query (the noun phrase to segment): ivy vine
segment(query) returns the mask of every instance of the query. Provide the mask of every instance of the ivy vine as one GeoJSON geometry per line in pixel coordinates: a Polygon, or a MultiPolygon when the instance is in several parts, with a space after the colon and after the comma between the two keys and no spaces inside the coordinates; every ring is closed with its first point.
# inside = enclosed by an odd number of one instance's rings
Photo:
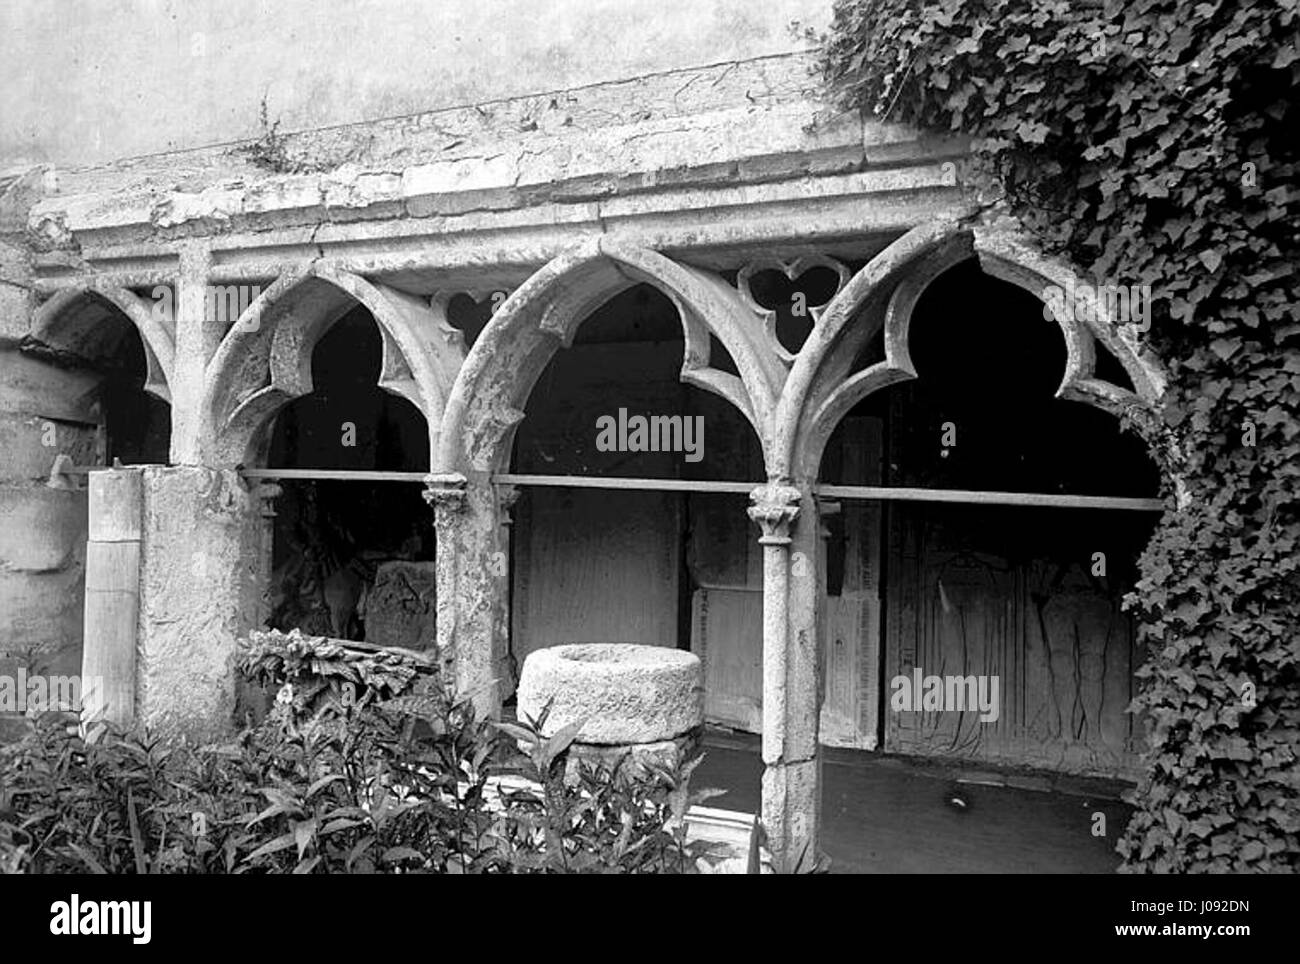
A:
{"type": "Polygon", "coordinates": [[[1117,847],[1129,872],[1294,871],[1300,868],[1300,346],[1299,258],[1300,182],[1297,178],[1300,5],[1296,0],[1186,3],[1161,0],[838,0],[819,62],[823,78],[838,105],[868,116],[971,137],[971,152],[962,176],[985,206],[1013,216],[1050,252],[1060,254],[1101,282],[1151,286],[1151,328],[1142,336],[1172,376],[1158,424],[1137,425],[1167,480],[1163,520],[1140,561],[1140,579],[1126,601],[1148,653],[1133,706],[1148,726],[1142,778],[1129,799],[1136,809],[1117,847]]]}

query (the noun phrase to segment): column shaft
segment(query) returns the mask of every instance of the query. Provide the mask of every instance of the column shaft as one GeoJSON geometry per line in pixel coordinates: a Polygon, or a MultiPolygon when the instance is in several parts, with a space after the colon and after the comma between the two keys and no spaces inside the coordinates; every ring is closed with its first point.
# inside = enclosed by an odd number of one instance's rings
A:
{"type": "Polygon", "coordinates": [[[789,872],[813,866],[819,858],[820,760],[818,749],[818,722],[820,706],[819,652],[821,593],[818,511],[810,486],[795,486],[774,482],[754,490],[749,514],[763,529],[760,541],[764,548],[763,728],[762,743],[765,772],[763,780],[762,820],[778,869],[789,872]]]}

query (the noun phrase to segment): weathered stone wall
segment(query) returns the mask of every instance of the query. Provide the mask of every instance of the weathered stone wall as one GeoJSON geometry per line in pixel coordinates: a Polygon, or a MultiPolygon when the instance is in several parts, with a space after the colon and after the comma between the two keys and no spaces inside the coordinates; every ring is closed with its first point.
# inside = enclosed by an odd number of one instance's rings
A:
{"type": "MultiPolygon", "coordinates": [[[[30,285],[29,254],[22,240],[27,210],[35,195],[30,179],[0,180],[0,675],[15,676],[21,666],[28,674],[67,675],[80,673],[87,503],[85,490],[47,485],[56,456],[61,452],[81,464],[95,461],[97,416],[87,396],[98,380],[94,375],[60,367],[17,350],[27,332],[35,302],[30,285]]],[[[0,740],[13,728],[12,721],[0,720],[0,740]]]]}
{"type": "Polygon", "coordinates": [[[0,341],[9,342],[25,336],[36,301],[30,284],[31,264],[31,249],[26,241],[27,221],[31,205],[39,199],[44,176],[38,171],[28,171],[20,175],[0,176],[0,341]]]}
{"type": "Polygon", "coordinates": [[[48,487],[45,482],[56,451],[39,445],[44,425],[68,439],[60,440],[63,450],[83,454],[93,448],[93,434],[79,427],[51,422],[37,400],[9,381],[15,370],[25,366],[9,351],[0,350],[0,450],[6,454],[0,465],[0,674],[10,674],[19,663],[28,666],[28,672],[79,673],[81,628],[81,590],[86,532],[86,491],[48,487]]]}

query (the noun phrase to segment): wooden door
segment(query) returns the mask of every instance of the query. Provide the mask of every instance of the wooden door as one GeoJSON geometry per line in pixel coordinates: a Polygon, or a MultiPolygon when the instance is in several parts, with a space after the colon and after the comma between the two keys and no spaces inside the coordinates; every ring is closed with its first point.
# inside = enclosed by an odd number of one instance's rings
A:
{"type": "MultiPolygon", "coordinates": [[[[827,745],[875,749],[878,744],[881,601],[880,588],[883,537],[881,502],[845,499],[824,514],[826,594],[824,693],[820,720],[821,742],[827,745]]],[[[882,420],[874,417],[847,417],[828,444],[822,480],[855,485],[879,485],[881,480],[882,420]]]]}
{"type": "MultiPolygon", "coordinates": [[[[1134,726],[1126,710],[1135,692],[1133,674],[1141,660],[1132,623],[1121,610],[1121,600],[1135,578],[1136,561],[1156,517],[1122,510],[893,502],[887,508],[886,653],[882,692],[886,750],[1106,776],[1127,776],[1135,766],[1134,726]],[[899,711],[892,705],[896,680],[919,671],[923,676],[997,679],[999,709],[995,720],[959,707],[899,711]]],[[[1143,466],[1106,415],[1073,403],[1038,397],[1010,378],[971,386],[967,370],[954,361],[936,377],[891,389],[889,465],[891,484],[932,488],[1131,495],[1148,485],[1143,466]]],[[[951,348],[945,343],[933,348],[932,367],[951,348]]],[[[944,337],[968,337],[960,328],[944,337]]]]}
{"type": "Polygon", "coordinates": [[[534,649],[569,642],[626,642],[673,647],[677,646],[680,536],[680,496],[674,493],[568,489],[526,489],[516,507],[512,650],[520,665],[534,649]]]}
{"type": "Polygon", "coordinates": [[[1093,546],[1114,543],[1115,520],[1093,510],[960,506],[899,506],[892,507],[885,685],[885,737],[887,750],[1095,775],[1122,776],[1134,771],[1136,747],[1131,717],[1125,711],[1134,694],[1133,674],[1139,660],[1132,623],[1120,610],[1120,592],[1113,579],[1095,577],[1090,570],[1093,546]],[[912,677],[918,667],[923,675],[997,678],[998,718],[986,721],[972,710],[897,711],[892,704],[895,678],[912,677]],[[1090,524],[1079,513],[1097,515],[1090,524]]]}
{"type": "Polygon", "coordinates": [[[702,659],[705,676],[705,717],[708,722],[760,734],[762,727],[762,589],[713,587],[696,589],[692,602],[692,650],[702,659]]]}

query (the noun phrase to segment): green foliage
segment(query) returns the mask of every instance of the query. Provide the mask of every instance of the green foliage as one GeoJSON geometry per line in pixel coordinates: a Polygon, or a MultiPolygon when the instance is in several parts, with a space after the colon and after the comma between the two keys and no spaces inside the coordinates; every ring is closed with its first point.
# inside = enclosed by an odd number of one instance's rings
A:
{"type": "Polygon", "coordinates": [[[312,873],[685,872],[694,870],[697,849],[685,841],[684,811],[699,798],[687,789],[694,760],[678,770],[583,769],[566,780],[567,754],[574,730],[543,737],[538,724],[496,724],[476,719],[472,705],[447,693],[436,666],[420,654],[391,650],[369,652],[292,634],[254,633],[240,664],[248,678],[279,689],[268,716],[226,746],[166,745],[100,724],[83,737],[64,717],[45,716],[24,740],[0,750],[0,871],[22,873],[312,873]],[[500,774],[516,777],[497,789],[500,774]]]}
{"type": "Polygon", "coordinates": [[[581,726],[573,723],[549,736],[542,736],[544,718],[519,724],[497,723],[499,730],[514,739],[524,752],[523,771],[539,789],[520,789],[507,796],[515,820],[511,825],[512,863],[516,868],[557,872],[691,872],[698,849],[686,842],[686,810],[713,795],[718,791],[689,791],[690,775],[703,759],[698,755],[674,771],[648,762],[629,767],[626,756],[612,771],[586,765],[572,769],[565,753],[581,726]]]}
{"type": "Polygon", "coordinates": [[[1300,73],[1300,7],[1292,0],[1247,4],[1164,0],[838,0],[821,62],[824,79],[842,105],[885,119],[971,137],[971,159],[964,173],[989,214],[1011,214],[1044,245],[1110,284],[1149,285],[1154,299],[1148,342],[1172,375],[1160,425],[1140,426],[1171,484],[1161,525],[1141,559],[1141,578],[1126,604],[1137,614],[1148,655],[1135,705],[1150,725],[1144,776],[1132,799],[1137,809],[1119,846],[1127,871],[1280,871],[1300,868],[1300,527],[1300,332],[1297,242],[1300,208],[1294,92],[1300,73]]]}
{"type": "Polygon", "coordinates": [[[260,104],[259,118],[261,133],[257,139],[239,146],[237,151],[247,157],[254,166],[275,174],[295,174],[312,172],[321,168],[304,158],[293,156],[288,147],[288,139],[279,132],[280,120],[269,122],[267,101],[264,96],[260,104]]]}

